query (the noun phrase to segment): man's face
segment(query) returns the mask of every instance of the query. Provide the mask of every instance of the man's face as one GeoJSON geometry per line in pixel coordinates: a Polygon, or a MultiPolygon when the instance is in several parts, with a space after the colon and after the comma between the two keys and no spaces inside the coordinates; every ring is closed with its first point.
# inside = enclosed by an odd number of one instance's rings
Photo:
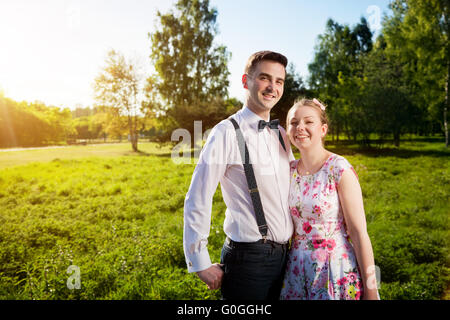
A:
{"type": "Polygon", "coordinates": [[[268,60],[263,60],[256,66],[252,73],[248,75],[244,74],[242,81],[243,81],[244,88],[248,88],[248,97],[247,101],[248,107],[257,113],[268,113],[281,98],[284,90],[285,69],[283,65],[277,62],[268,60]]]}

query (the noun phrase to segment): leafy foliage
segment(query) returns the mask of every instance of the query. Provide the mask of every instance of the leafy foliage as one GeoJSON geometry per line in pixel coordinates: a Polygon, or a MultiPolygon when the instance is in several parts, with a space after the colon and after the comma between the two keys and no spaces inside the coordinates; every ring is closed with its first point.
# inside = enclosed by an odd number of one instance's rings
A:
{"type": "Polygon", "coordinates": [[[392,136],[396,146],[400,146],[400,136],[405,133],[424,134],[443,133],[446,137],[446,143],[448,147],[448,133],[447,114],[449,106],[448,90],[450,78],[450,6],[448,1],[436,0],[427,2],[418,0],[397,0],[390,3],[391,15],[385,16],[381,31],[374,45],[372,41],[372,34],[364,18],[353,28],[328,19],[325,33],[319,36],[314,59],[309,65],[310,76],[309,81],[310,89],[329,105],[328,113],[332,123],[330,130],[332,135],[338,139],[341,133],[346,134],[348,138],[368,145],[370,134],[377,133],[382,140],[392,136]]]}
{"type": "Polygon", "coordinates": [[[363,77],[361,60],[372,48],[372,34],[365,19],[361,18],[361,22],[352,28],[346,25],[342,25],[330,19],[327,22],[325,34],[319,36],[314,61],[307,66],[310,72],[309,84],[310,89],[328,105],[327,112],[331,121],[330,134],[338,140],[341,133],[346,133],[348,137],[354,138],[359,131],[364,126],[361,122],[363,111],[358,103],[361,96],[360,92],[361,82],[363,77]]]}
{"type": "Polygon", "coordinates": [[[227,95],[228,79],[229,72],[226,65],[230,55],[224,46],[215,46],[213,41],[217,31],[216,21],[218,13],[216,9],[209,9],[209,0],[179,0],[175,5],[175,11],[164,14],[158,11],[157,16],[159,24],[158,29],[153,34],[149,34],[152,44],[151,58],[157,72],[157,76],[150,78],[149,83],[152,89],[157,91],[170,107],[182,104],[190,105],[198,101],[205,101],[212,97],[227,95]]]}
{"type": "Polygon", "coordinates": [[[70,110],[66,109],[62,110],[56,107],[50,107],[38,102],[32,103],[22,102],[18,103],[0,94],[0,147],[31,146],[39,146],[44,144],[57,143],[69,139],[76,134],[72,121],[70,110]]]}
{"type": "Polygon", "coordinates": [[[128,131],[133,151],[138,151],[138,130],[140,118],[139,113],[143,103],[141,83],[142,77],[136,64],[126,60],[123,54],[114,50],[108,51],[106,65],[95,80],[94,84],[94,88],[96,92],[96,98],[103,106],[107,107],[106,110],[111,110],[113,115],[120,116],[126,116],[127,119],[128,131]]]}
{"type": "Polygon", "coordinates": [[[157,13],[157,30],[149,35],[152,45],[152,49],[150,57],[157,73],[147,79],[147,91],[153,107],[164,119],[169,132],[178,127],[186,128],[192,133],[193,121],[188,121],[186,117],[190,120],[195,116],[195,120],[207,121],[213,117],[215,124],[223,118],[228,104],[226,100],[228,96],[229,76],[227,65],[231,55],[223,45],[214,44],[214,38],[218,31],[216,23],[218,11],[209,7],[209,0],[179,0],[175,5],[175,9],[166,14],[157,13]]]}

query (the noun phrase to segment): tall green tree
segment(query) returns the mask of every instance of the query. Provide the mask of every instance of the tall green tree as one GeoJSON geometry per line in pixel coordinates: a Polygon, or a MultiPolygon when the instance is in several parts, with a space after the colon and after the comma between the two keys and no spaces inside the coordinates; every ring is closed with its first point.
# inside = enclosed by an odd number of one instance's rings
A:
{"type": "Polygon", "coordinates": [[[363,59],[364,69],[364,77],[361,89],[361,102],[364,112],[364,118],[367,132],[372,133],[377,133],[380,138],[386,138],[389,136],[393,136],[395,146],[400,146],[400,140],[401,134],[416,131],[417,125],[421,124],[423,117],[423,113],[412,100],[409,84],[405,79],[402,67],[386,53],[386,43],[382,34],[378,38],[373,50],[363,59]]]}
{"type": "Polygon", "coordinates": [[[214,113],[222,113],[226,108],[226,103],[218,102],[220,99],[224,100],[228,97],[229,75],[227,64],[231,56],[224,45],[215,45],[214,39],[218,32],[217,21],[218,11],[214,8],[210,8],[209,0],[178,0],[172,10],[165,14],[157,11],[157,20],[156,31],[148,34],[151,41],[151,53],[150,58],[155,68],[156,73],[147,79],[147,91],[152,100],[152,107],[158,109],[156,113],[166,117],[168,127],[181,126],[189,128],[194,124],[186,122],[194,117],[198,120],[206,120],[214,113]],[[211,106],[208,112],[202,114],[205,104],[213,103],[217,106],[211,106]]]}
{"type": "Polygon", "coordinates": [[[311,90],[329,106],[327,111],[331,121],[331,135],[339,139],[340,134],[344,132],[355,138],[359,132],[358,128],[364,128],[362,122],[359,92],[362,76],[362,67],[361,63],[362,57],[372,50],[372,34],[365,18],[361,18],[360,22],[353,27],[340,24],[331,19],[327,21],[325,33],[319,36],[315,51],[314,60],[308,66],[310,73],[308,81],[311,90]]]}
{"type": "Polygon", "coordinates": [[[127,116],[127,122],[129,137],[133,151],[138,151],[138,139],[139,115],[143,102],[143,89],[141,85],[143,78],[142,74],[135,62],[126,59],[123,54],[115,50],[110,50],[107,55],[106,64],[97,77],[95,78],[94,87],[96,94],[95,98],[101,105],[107,107],[105,110],[110,110],[115,117],[127,116]]]}
{"type": "Polygon", "coordinates": [[[445,135],[447,148],[449,142],[447,116],[449,105],[449,92],[448,94],[450,67],[450,2],[446,0],[431,0],[427,1],[415,0],[396,0],[389,4],[394,14],[384,22],[383,31],[386,37],[387,53],[393,56],[402,67],[404,74],[411,86],[413,100],[418,106],[422,106],[427,113],[429,121],[440,123],[445,135]]]}

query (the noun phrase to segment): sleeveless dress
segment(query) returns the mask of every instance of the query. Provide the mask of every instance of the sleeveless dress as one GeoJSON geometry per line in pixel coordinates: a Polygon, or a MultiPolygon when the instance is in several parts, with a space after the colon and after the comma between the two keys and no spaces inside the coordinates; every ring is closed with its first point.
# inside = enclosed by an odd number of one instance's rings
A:
{"type": "Polygon", "coordinates": [[[280,297],[283,300],[294,300],[298,299],[313,300],[361,299],[363,286],[353,247],[347,233],[342,208],[338,199],[337,186],[344,171],[350,169],[356,174],[349,162],[343,157],[332,153],[319,171],[314,174],[302,176],[297,173],[298,160],[292,161],[290,166],[291,170],[289,206],[295,229],[289,254],[283,286],[280,297]]]}

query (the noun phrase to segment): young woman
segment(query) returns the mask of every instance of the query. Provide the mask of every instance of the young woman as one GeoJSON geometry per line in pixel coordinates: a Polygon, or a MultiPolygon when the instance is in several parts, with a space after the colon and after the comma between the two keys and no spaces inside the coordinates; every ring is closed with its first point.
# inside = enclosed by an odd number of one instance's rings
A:
{"type": "Polygon", "coordinates": [[[346,159],[325,149],[323,143],[328,127],[325,106],[316,99],[302,99],[294,104],[287,115],[287,130],[291,143],[299,149],[302,158],[291,162],[289,207],[295,228],[280,299],[379,299],[376,283],[373,251],[367,230],[361,190],[356,173],[346,159]]]}

